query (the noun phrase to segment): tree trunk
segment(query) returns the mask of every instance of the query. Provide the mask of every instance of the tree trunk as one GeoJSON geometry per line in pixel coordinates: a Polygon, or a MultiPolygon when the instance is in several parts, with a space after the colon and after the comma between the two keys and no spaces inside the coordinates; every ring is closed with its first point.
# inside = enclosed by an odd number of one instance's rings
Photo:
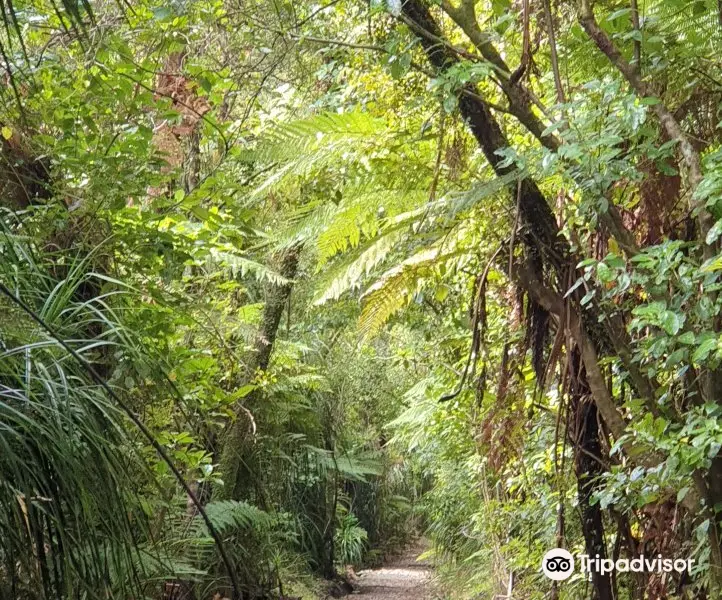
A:
{"type": "MultiPolygon", "coordinates": [[[[247,365],[248,379],[250,380],[259,372],[267,371],[282,315],[289,299],[293,284],[291,280],[296,276],[301,248],[296,246],[285,251],[280,260],[279,274],[288,281],[281,285],[269,284],[266,289],[266,297],[261,326],[250,358],[247,365]]],[[[234,421],[229,425],[220,460],[219,467],[224,484],[216,493],[223,499],[238,499],[242,490],[242,475],[244,448],[250,428],[248,421],[251,415],[244,406],[239,405],[236,411],[234,421]]],[[[252,406],[260,396],[254,391],[244,398],[244,403],[252,406]]]]}
{"type": "MultiPolygon", "coordinates": [[[[582,365],[582,354],[576,350],[574,355],[578,364],[577,390],[573,390],[573,404],[572,413],[580,415],[578,443],[575,447],[575,470],[577,475],[579,499],[582,510],[582,524],[587,550],[590,556],[606,557],[602,516],[599,506],[590,502],[597,478],[603,466],[595,459],[600,451],[596,403],[581,400],[590,397],[589,389],[582,365]]],[[[526,176],[518,186],[514,181],[509,187],[513,196],[518,198],[519,216],[528,229],[527,242],[532,252],[542,259],[542,270],[548,266],[561,286],[568,280],[567,274],[576,267],[568,243],[560,234],[556,220],[547,201],[534,180],[526,176]]],[[[486,105],[472,86],[467,86],[466,93],[459,94],[459,108],[462,116],[496,174],[500,176],[509,174],[515,167],[503,165],[503,158],[496,153],[509,146],[508,141],[486,105]]],[[[458,58],[445,43],[440,29],[422,0],[407,0],[402,7],[405,20],[416,34],[429,60],[436,69],[444,71],[457,62],[458,58]]],[[[610,577],[594,574],[593,582],[597,600],[613,600],[611,581],[610,577]]],[[[605,400],[606,414],[616,424],[617,435],[623,434],[625,424],[608,395],[605,383],[601,386],[605,394],[599,401],[605,400]]],[[[584,332],[584,326],[580,318],[575,336],[589,343],[591,337],[584,332]]],[[[595,350],[590,346],[583,359],[595,362],[589,368],[598,368],[595,350]]],[[[543,273],[535,273],[543,282],[543,273]]],[[[595,394],[599,393],[599,386],[595,386],[595,394]]]]}
{"type": "MultiPolygon", "coordinates": [[[[605,559],[607,555],[601,506],[591,500],[599,484],[598,479],[605,469],[601,461],[601,449],[597,406],[591,400],[578,349],[571,353],[570,364],[572,368],[570,394],[570,414],[575,423],[569,429],[571,442],[575,455],[574,467],[577,480],[578,498],[581,515],[581,522],[587,556],[605,559]]],[[[611,575],[592,572],[592,582],[596,600],[614,600],[615,596],[612,585],[611,575]]]]}
{"type": "MultiPolygon", "coordinates": [[[[549,204],[534,180],[526,176],[517,190],[517,182],[511,182],[509,188],[514,197],[518,196],[520,217],[528,230],[527,243],[534,246],[531,250],[542,258],[542,271],[548,265],[559,283],[557,287],[564,288],[570,271],[574,272],[576,263],[566,240],[561,234],[549,204]]],[[[590,328],[590,323],[594,326],[599,319],[588,311],[579,311],[579,324],[571,330],[578,345],[583,349],[582,360],[590,377],[591,390],[605,420],[616,438],[624,434],[626,425],[608,393],[607,387],[599,373],[597,357],[599,351],[593,345],[605,336],[598,326],[590,328]]],[[[459,94],[459,106],[461,114],[493,169],[500,176],[506,175],[513,170],[513,166],[504,166],[502,157],[496,153],[509,146],[508,141],[487,107],[472,87],[467,87],[473,94],[459,94]]],[[[438,70],[443,71],[458,61],[456,56],[443,42],[442,35],[427,6],[420,0],[407,0],[403,6],[405,18],[412,26],[430,61],[438,70]]],[[[548,306],[535,297],[543,291],[535,282],[544,282],[543,272],[533,274],[533,282],[522,280],[521,284],[539,304],[550,310],[548,306]]],[[[562,306],[558,312],[565,312],[562,306]]]]}
{"type": "MultiPolygon", "coordinates": [[[[546,262],[551,263],[557,272],[564,269],[570,252],[565,239],[559,235],[559,229],[550,207],[537,185],[531,178],[526,177],[522,181],[520,198],[520,217],[527,226],[546,262]]],[[[508,175],[516,167],[503,165],[504,158],[496,152],[508,147],[508,141],[486,105],[478,95],[474,86],[467,85],[466,92],[459,95],[459,109],[464,120],[477,141],[485,156],[497,175],[508,175]]],[[[458,60],[457,56],[445,45],[437,40],[442,39],[442,34],[427,6],[421,0],[407,0],[403,6],[403,12],[423,47],[431,64],[440,72],[454,65],[458,60]]],[[[514,181],[508,186],[511,192],[516,198],[518,184],[514,181]]]]}

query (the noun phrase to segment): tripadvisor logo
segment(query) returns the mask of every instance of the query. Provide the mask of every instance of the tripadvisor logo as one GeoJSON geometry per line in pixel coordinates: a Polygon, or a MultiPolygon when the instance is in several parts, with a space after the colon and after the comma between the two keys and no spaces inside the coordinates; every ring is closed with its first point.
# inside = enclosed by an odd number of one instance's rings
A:
{"type": "MultiPolygon", "coordinates": [[[[614,560],[606,558],[601,558],[597,554],[594,558],[584,554],[579,556],[580,572],[587,575],[598,573],[603,575],[613,572],[626,572],[669,573],[673,571],[680,573],[691,570],[695,559],[679,559],[663,558],[661,554],[654,558],[648,558],[643,555],[632,559],[620,559],[614,560]]],[[[562,581],[567,579],[574,573],[575,559],[569,551],[559,548],[554,548],[546,553],[542,560],[542,570],[547,577],[555,581],[562,581]]]]}
{"type": "Polygon", "coordinates": [[[574,558],[571,553],[564,549],[556,548],[547,552],[542,559],[542,569],[545,575],[550,579],[557,581],[561,581],[566,579],[572,575],[575,563],[574,558]]]}

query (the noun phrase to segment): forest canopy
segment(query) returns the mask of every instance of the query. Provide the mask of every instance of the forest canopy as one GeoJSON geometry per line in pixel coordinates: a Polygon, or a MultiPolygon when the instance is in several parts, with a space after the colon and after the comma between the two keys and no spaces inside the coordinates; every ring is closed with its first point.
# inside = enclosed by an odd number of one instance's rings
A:
{"type": "Polygon", "coordinates": [[[722,2],[705,0],[8,0],[0,2],[0,254],[0,598],[11,600],[231,600],[323,598],[352,590],[357,568],[378,566],[414,542],[434,564],[435,598],[529,600],[720,599],[722,590],[722,2]],[[644,557],[687,561],[680,569],[593,569],[550,578],[547,552],[554,548],[618,565],[644,557]]]}

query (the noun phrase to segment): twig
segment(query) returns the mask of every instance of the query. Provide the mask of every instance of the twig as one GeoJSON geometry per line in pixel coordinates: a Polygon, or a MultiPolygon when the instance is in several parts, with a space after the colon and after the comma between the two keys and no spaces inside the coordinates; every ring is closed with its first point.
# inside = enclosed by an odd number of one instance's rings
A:
{"type": "Polygon", "coordinates": [[[519,177],[517,185],[517,196],[515,216],[513,226],[511,232],[509,255],[508,277],[511,281],[513,272],[513,261],[516,232],[518,225],[520,214],[520,207],[522,191],[522,181],[519,177]]]}

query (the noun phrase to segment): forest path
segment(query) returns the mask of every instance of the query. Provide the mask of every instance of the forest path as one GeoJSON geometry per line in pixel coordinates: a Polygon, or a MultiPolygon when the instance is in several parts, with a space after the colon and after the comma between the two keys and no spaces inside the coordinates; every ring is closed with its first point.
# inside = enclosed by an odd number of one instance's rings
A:
{"type": "Polygon", "coordinates": [[[428,547],[420,542],[411,546],[400,556],[392,560],[381,568],[363,571],[359,577],[358,590],[354,595],[362,596],[363,600],[432,600],[439,597],[434,593],[431,577],[432,568],[429,562],[416,560],[428,547]]]}

